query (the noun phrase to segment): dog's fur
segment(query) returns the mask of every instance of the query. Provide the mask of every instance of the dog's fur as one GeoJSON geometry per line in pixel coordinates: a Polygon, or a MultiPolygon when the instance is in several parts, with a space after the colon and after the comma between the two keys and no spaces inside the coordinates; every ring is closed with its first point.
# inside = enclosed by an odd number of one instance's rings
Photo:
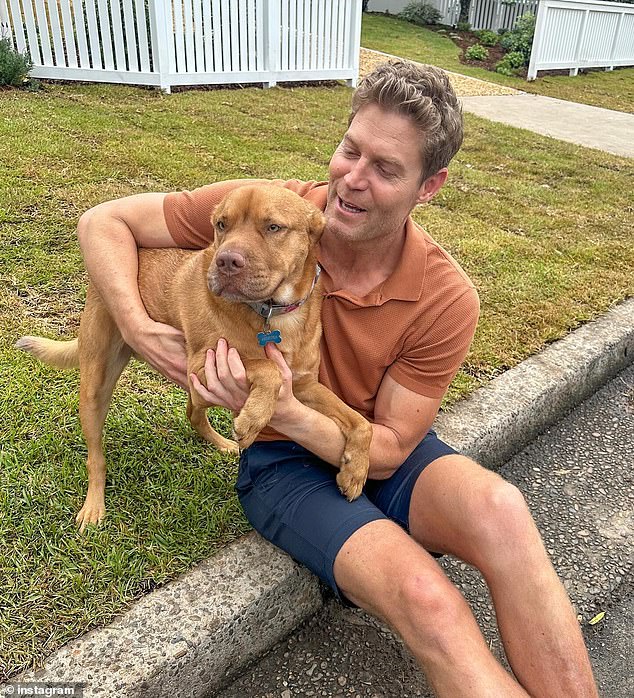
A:
{"type": "MultiPolygon", "coordinates": [[[[175,249],[139,250],[139,289],[150,318],[179,328],[185,335],[189,375],[194,372],[205,385],[204,366],[207,348],[214,348],[221,337],[238,350],[245,366],[250,387],[249,397],[233,424],[237,443],[221,436],[210,426],[203,401],[190,386],[186,415],[199,435],[222,451],[237,451],[250,445],[272,417],[281,385],[280,371],[259,346],[255,335],[263,330],[264,320],[244,302],[273,300],[277,304],[289,305],[308,296],[306,302],[290,313],[272,316],[269,325],[282,333],[279,348],[293,373],[293,391],[300,401],[336,421],[346,438],[336,482],[349,500],[359,497],[367,476],[372,429],[368,422],[317,381],[321,327],[320,317],[322,296],[319,280],[312,291],[316,267],[315,247],[324,227],[323,213],[295,194],[277,185],[246,186],[233,190],[216,208],[211,219],[216,239],[209,247],[198,252],[175,249]]],[[[37,337],[22,337],[16,346],[59,368],[80,367],[80,418],[87,445],[88,494],[76,520],[82,529],[86,524],[99,522],[105,515],[104,491],[106,468],[102,445],[102,433],[114,386],[132,354],[95,287],[90,283],[78,338],[64,343],[37,337]]]]}

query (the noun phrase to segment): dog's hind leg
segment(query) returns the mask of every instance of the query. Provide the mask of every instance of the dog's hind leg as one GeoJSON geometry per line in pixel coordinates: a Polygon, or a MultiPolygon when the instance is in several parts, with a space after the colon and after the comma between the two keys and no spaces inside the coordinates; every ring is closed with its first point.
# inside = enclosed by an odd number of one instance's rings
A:
{"type": "Polygon", "coordinates": [[[220,451],[225,452],[237,453],[239,449],[237,443],[224,437],[214,430],[210,424],[206,412],[206,407],[201,407],[194,404],[190,393],[187,404],[187,416],[193,427],[202,439],[212,444],[220,451]]]}
{"type": "Polygon", "coordinates": [[[103,450],[103,430],[114,387],[123,369],[130,359],[131,350],[124,342],[119,331],[100,298],[89,288],[85,310],[81,320],[79,340],[80,384],[80,419],[87,447],[88,492],[83,506],[75,519],[82,532],[86,525],[98,523],[105,515],[105,488],[106,466],[103,450]]]}

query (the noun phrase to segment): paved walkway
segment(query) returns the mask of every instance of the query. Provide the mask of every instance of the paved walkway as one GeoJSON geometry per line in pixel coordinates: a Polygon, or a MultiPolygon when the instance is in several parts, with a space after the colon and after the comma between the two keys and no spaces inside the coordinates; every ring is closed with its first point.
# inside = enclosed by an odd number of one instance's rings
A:
{"type": "Polygon", "coordinates": [[[461,98],[464,110],[485,118],[536,132],[548,136],[626,157],[634,158],[634,115],[534,94],[519,93],[512,95],[480,96],[466,96],[461,98]]]}

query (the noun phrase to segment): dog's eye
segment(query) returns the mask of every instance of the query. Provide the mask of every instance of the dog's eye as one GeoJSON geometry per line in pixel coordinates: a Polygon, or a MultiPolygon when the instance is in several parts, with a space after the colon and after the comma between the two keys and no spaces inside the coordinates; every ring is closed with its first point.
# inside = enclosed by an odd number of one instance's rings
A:
{"type": "Polygon", "coordinates": [[[225,225],[224,221],[220,220],[218,221],[217,221],[216,225],[219,230],[224,231],[225,227],[225,225]]]}
{"type": "Polygon", "coordinates": [[[280,231],[282,228],[282,226],[277,224],[270,224],[267,229],[269,233],[270,232],[274,233],[280,231]]]}

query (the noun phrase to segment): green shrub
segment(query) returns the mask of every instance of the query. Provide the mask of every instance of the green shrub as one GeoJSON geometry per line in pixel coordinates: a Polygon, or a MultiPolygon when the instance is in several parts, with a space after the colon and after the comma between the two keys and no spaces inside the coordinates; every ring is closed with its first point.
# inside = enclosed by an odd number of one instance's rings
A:
{"type": "Polygon", "coordinates": [[[499,36],[494,32],[490,30],[480,30],[475,32],[475,35],[479,38],[479,43],[485,46],[493,47],[497,44],[499,40],[499,36]]]}
{"type": "Polygon", "coordinates": [[[429,25],[438,23],[442,16],[438,9],[428,3],[418,1],[411,2],[398,14],[398,18],[418,25],[429,25]]]}
{"type": "Polygon", "coordinates": [[[525,57],[523,53],[516,51],[505,54],[503,58],[496,64],[495,69],[496,72],[507,76],[515,76],[519,74],[521,69],[526,65],[525,61],[525,57]]]}
{"type": "Polygon", "coordinates": [[[524,61],[523,65],[529,65],[535,26],[535,15],[528,13],[518,18],[513,29],[502,36],[500,44],[507,53],[520,53],[524,56],[524,61]]]}
{"type": "Polygon", "coordinates": [[[30,57],[28,53],[22,54],[16,51],[8,38],[0,39],[0,85],[7,85],[17,87],[23,87],[28,81],[28,74],[33,65],[30,57]]]}
{"type": "Polygon", "coordinates": [[[465,58],[469,60],[476,60],[481,61],[487,59],[489,54],[488,49],[480,44],[474,44],[466,49],[465,54],[465,58]]]}
{"type": "Polygon", "coordinates": [[[455,28],[459,31],[467,32],[471,30],[471,26],[469,22],[468,21],[464,21],[462,22],[458,22],[455,28]]]}

